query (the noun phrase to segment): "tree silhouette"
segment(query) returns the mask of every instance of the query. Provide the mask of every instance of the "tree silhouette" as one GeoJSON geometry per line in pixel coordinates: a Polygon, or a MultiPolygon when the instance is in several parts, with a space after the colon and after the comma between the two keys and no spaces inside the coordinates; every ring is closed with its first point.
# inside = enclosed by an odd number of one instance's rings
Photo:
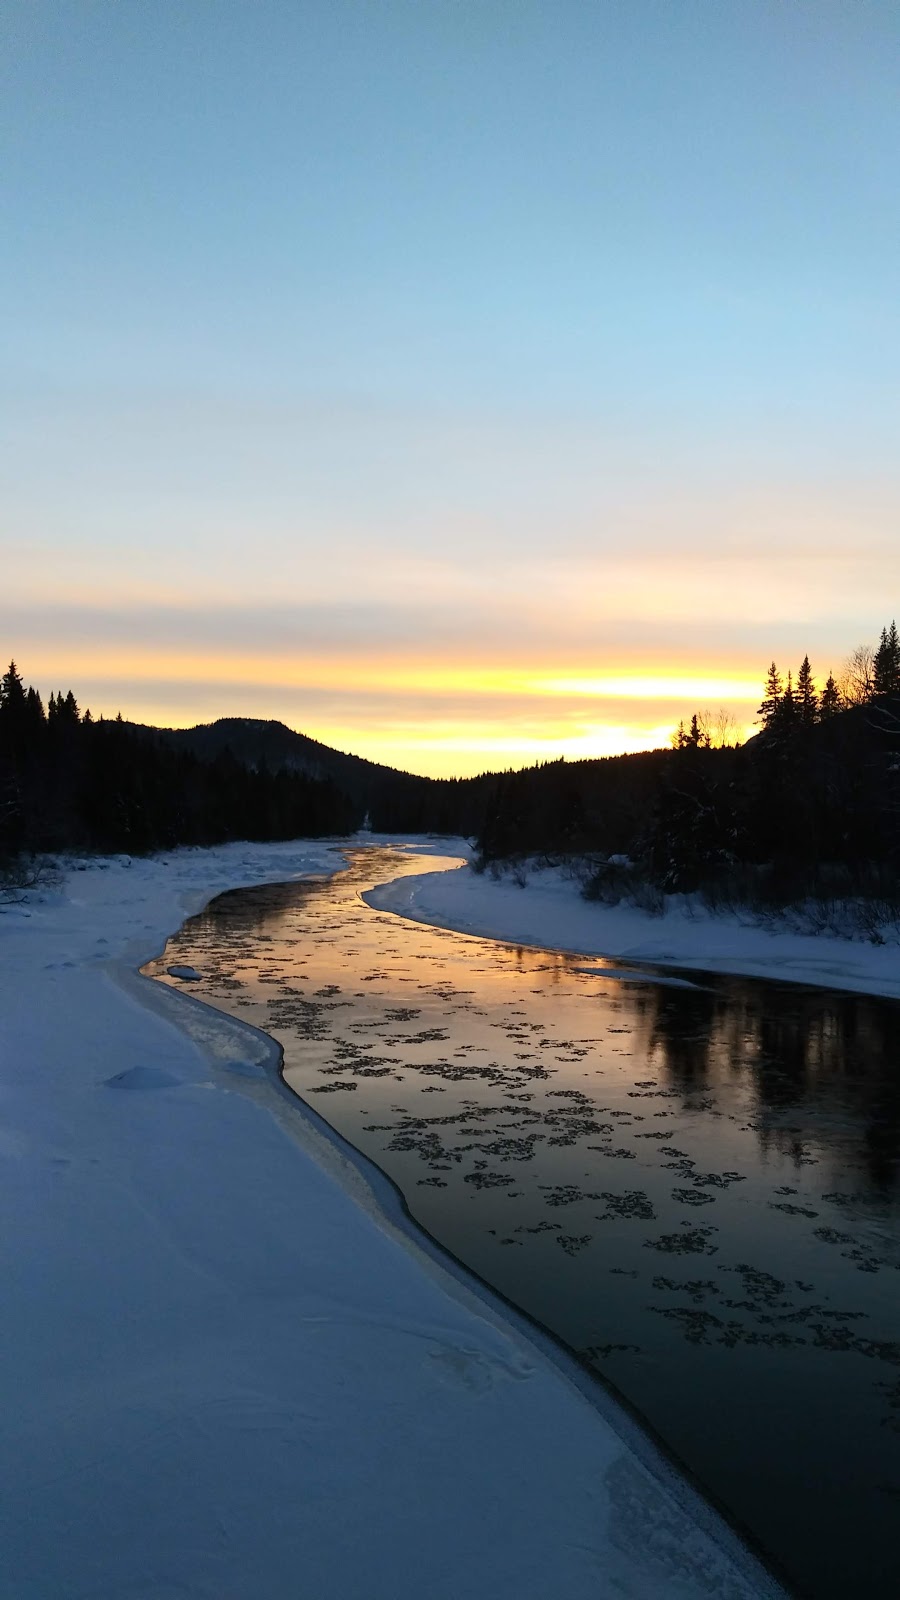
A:
{"type": "Polygon", "coordinates": [[[830,671],[820,698],[819,707],[820,720],[825,720],[837,714],[842,708],[843,704],[841,696],[832,674],[830,671]]]}
{"type": "Polygon", "coordinates": [[[892,621],[889,628],[882,628],[879,645],[874,656],[872,674],[873,693],[880,695],[900,693],[900,637],[898,637],[896,622],[892,621]]]}
{"type": "Polygon", "coordinates": [[[770,666],[767,674],[764,697],[758,712],[758,716],[766,727],[770,726],[777,715],[781,701],[783,689],[781,676],[774,660],[770,666]]]}
{"type": "Polygon", "coordinates": [[[808,655],[805,655],[798,673],[796,697],[797,710],[802,724],[808,726],[817,721],[818,709],[818,698],[815,688],[808,655]]]}
{"type": "Polygon", "coordinates": [[[776,711],[774,719],[775,724],[782,732],[792,732],[799,720],[800,712],[792,681],[792,674],[789,670],[786,684],[776,711]]]}
{"type": "Polygon", "coordinates": [[[839,684],[844,703],[851,706],[866,704],[871,698],[874,691],[874,667],[875,653],[869,645],[862,644],[855,647],[845,661],[839,684]]]}

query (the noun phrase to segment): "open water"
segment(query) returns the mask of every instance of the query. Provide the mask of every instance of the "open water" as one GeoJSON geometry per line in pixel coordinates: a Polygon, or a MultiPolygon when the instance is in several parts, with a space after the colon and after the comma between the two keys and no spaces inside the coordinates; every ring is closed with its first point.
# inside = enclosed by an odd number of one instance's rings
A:
{"type": "Polygon", "coordinates": [[[368,908],[360,892],[394,878],[458,863],[372,846],[348,852],[349,870],[332,878],[233,891],[190,919],[145,972],[254,1024],[281,1043],[286,1083],[397,1182],[414,1217],[471,1269],[551,1330],[627,1400],[718,1503],[773,1556],[801,1593],[817,1597],[894,1596],[899,1592],[900,1450],[900,1005],[889,1001],[756,980],[642,969],[434,930],[368,908]],[[171,975],[170,966],[194,970],[194,979],[171,975]]]}

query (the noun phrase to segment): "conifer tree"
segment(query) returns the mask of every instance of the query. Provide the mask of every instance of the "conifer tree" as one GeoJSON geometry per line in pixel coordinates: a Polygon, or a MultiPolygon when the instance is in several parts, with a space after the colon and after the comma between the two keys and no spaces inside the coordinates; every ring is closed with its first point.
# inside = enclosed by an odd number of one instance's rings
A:
{"type": "Polygon", "coordinates": [[[776,714],[776,721],[779,727],[786,730],[793,729],[798,719],[799,711],[792,681],[792,673],[789,669],[786,683],[776,714]]]}
{"type": "Polygon", "coordinates": [[[23,681],[13,660],[0,681],[0,709],[13,720],[20,718],[26,703],[26,693],[23,681]]]}
{"type": "Polygon", "coordinates": [[[764,698],[758,712],[758,716],[766,727],[771,725],[777,714],[782,696],[782,679],[774,660],[767,673],[764,698]]]}
{"type": "Polygon", "coordinates": [[[78,704],[71,689],[67,694],[60,708],[60,712],[67,724],[72,725],[78,724],[80,720],[80,714],[78,704]]]}
{"type": "Polygon", "coordinates": [[[895,621],[891,622],[890,628],[882,628],[879,645],[874,657],[873,670],[873,687],[875,694],[894,694],[900,692],[900,641],[895,621]]]}
{"type": "Polygon", "coordinates": [[[808,726],[812,724],[817,720],[818,710],[818,698],[815,688],[808,655],[804,656],[798,674],[796,697],[796,704],[799,718],[803,725],[808,726]]]}
{"type": "Polygon", "coordinates": [[[7,750],[17,755],[21,755],[23,747],[27,741],[29,716],[25,686],[13,660],[0,681],[0,735],[7,750]]]}
{"type": "Polygon", "coordinates": [[[832,672],[830,671],[821,695],[819,705],[819,714],[821,719],[825,720],[839,712],[842,708],[842,699],[832,672]]]}
{"type": "Polygon", "coordinates": [[[46,721],[46,716],[40,693],[35,687],[28,687],[26,698],[30,723],[35,728],[43,725],[46,721]]]}
{"type": "Polygon", "coordinates": [[[900,638],[895,620],[893,620],[888,631],[888,645],[891,657],[892,675],[892,685],[888,692],[893,693],[900,692],[900,638]]]}

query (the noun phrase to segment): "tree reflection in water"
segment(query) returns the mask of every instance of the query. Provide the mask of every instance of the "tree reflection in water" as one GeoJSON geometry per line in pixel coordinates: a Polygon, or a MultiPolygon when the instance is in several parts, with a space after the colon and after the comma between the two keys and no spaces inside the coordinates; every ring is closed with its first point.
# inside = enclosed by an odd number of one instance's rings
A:
{"type": "Polygon", "coordinates": [[[893,1567],[900,1413],[900,1198],[897,1184],[900,1006],[870,998],[698,973],[668,974],[449,934],[369,910],[359,892],[400,873],[434,870],[436,863],[386,850],[359,850],[337,878],[228,893],[187,923],[148,972],[177,987],[170,965],[196,968],[190,992],[263,1028],[283,1045],[286,1082],[395,1179],[416,1218],[484,1278],[551,1328],[645,1415],[673,1450],[812,1594],[885,1593],[881,1576],[893,1567]]]}
{"type": "Polygon", "coordinates": [[[667,1084],[689,1099],[702,1091],[721,1092],[736,1078],[752,1086],[754,1098],[754,1130],[764,1151],[774,1147],[788,1153],[810,1140],[822,1156],[834,1155],[846,1170],[849,1161],[864,1186],[885,1199],[897,1197],[900,1148],[900,1006],[865,996],[704,975],[705,989],[633,987],[626,994],[640,1028],[646,1059],[665,1072],[667,1084]]]}

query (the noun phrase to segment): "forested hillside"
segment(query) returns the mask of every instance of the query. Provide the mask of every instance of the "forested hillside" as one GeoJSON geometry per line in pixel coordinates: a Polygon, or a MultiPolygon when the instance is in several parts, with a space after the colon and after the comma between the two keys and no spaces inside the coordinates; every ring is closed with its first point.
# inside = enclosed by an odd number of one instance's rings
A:
{"type": "Polygon", "coordinates": [[[786,680],[772,663],[759,712],[760,732],[743,746],[715,743],[709,719],[698,713],[674,732],[671,748],[584,762],[550,762],[524,770],[456,780],[421,778],[330,749],[278,723],[234,718],[187,730],[156,729],[83,715],[72,692],[51,695],[47,708],[12,663],[0,682],[0,859],[63,849],[136,852],[239,838],[260,840],[347,833],[367,821],[376,832],[461,834],[476,839],[483,866],[535,855],[576,856],[593,862],[591,893],[621,895],[626,878],[661,893],[685,891],[775,906],[829,894],[900,904],[900,640],[892,623],[873,650],[855,650],[838,684],[831,673],[819,693],[808,658],[786,680]]]}
{"type": "Polygon", "coordinates": [[[874,650],[855,650],[838,685],[830,672],[820,694],[806,657],[795,679],[770,666],[759,714],[761,731],[744,745],[715,747],[699,714],[675,731],[672,749],[575,764],[559,763],[494,779],[479,840],[485,864],[538,853],[595,857],[590,892],[613,899],[642,885],[661,893],[702,891],[709,899],[777,908],[808,898],[881,902],[894,915],[900,908],[900,640],[892,623],[874,650]]]}
{"type": "Polygon", "coordinates": [[[117,720],[93,719],[87,710],[82,716],[73,693],[51,695],[46,711],[38,691],[25,685],[13,662],[0,682],[0,857],[66,849],[139,852],[185,844],[213,844],[236,838],[264,840],[345,832],[362,820],[358,806],[333,780],[285,770],[250,769],[225,748],[206,761],[187,750],[173,749],[162,736],[117,720]]]}
{"type": "Polygon", "coordinates": [[[410,774],[331,748],[276,721],[245,718],[223,718],[213,723],[184,729],[138,729],[174,750],[186,751],[208,762],[227,752],[252,770],[301,772],[310,777],[330,779],[349,799],[359,819],[368,817],[372,829],[381,832],[426,832],[476,834],[483,825],[487,779],[433,779],[410,774]]]}

